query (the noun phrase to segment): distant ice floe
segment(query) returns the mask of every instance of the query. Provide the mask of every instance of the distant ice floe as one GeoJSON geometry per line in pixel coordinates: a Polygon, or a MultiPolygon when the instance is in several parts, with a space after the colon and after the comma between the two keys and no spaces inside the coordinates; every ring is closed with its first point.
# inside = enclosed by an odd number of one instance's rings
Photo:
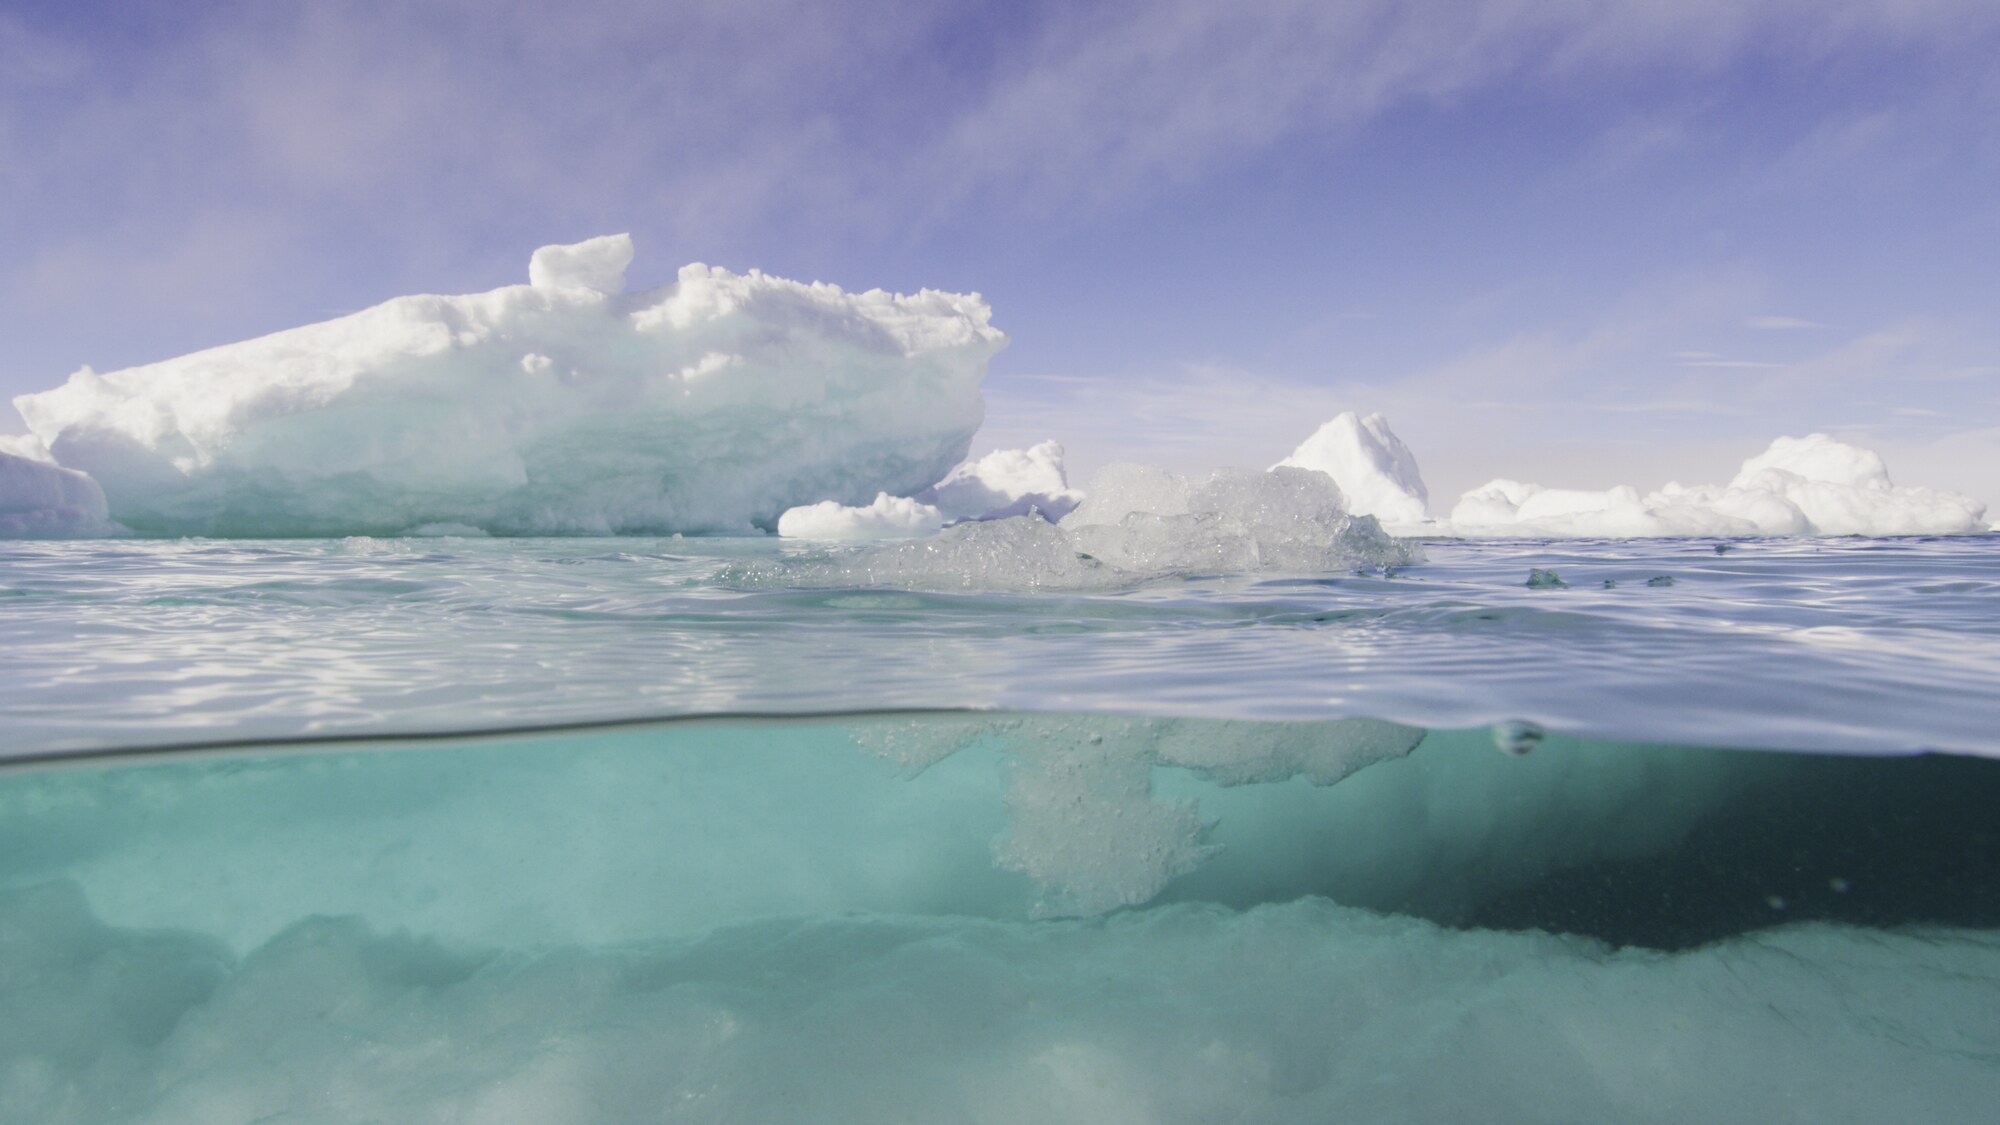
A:
{"type": "MultiPolygon", "coordinates": [[[[31,431],[60,464],[96,478],[114,518],[144,533],[254,536],[392,534],[427,525],[456,525],[497,534],[572,534],[681,531],[744,532],[771,527],[785,509],[826,498],[849,504],[926,489],[962,459],[984,415],[979,386],[990,357],[1006,343],[980,297],[925,290],[911,297],[690,265],[669,286],[626,296],[623,277],[634,251],[627,235],[536,250],[527,284],[466,296],[406,296],[349,316],[150,365],[101,374],[83,368],[60,387],[14,400],[31,431]]],[[[7,483],[6,511],[23,507],[7,483]]]]}
{"type": "Polygon", "coordinates": [[[1983,503],[1955,493],[1893,484],[1879,455],[1818,433],[1801,438],[1780,437],[1763,453],[1748,459],[1728,485],[1683,486],[1673,482],[1643,497],[1628,485],[1600,491],[1556,489],[1501,479],[1466,493],[1433,533],[1464,536],[1583,537],[1894,535],[1976,534],[1988,530],[1983,503]]]}

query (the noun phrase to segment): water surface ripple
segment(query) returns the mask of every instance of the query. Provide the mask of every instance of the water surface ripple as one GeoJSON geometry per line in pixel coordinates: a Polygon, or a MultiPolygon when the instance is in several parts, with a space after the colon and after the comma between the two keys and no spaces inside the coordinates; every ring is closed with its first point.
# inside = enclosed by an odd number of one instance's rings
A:
{"type": "Polygon", "coordinates": [[[1437,728],[1520,718],[1592,736],[1771,749],[2000,752],[2000,536],[1943,539],[1749,541],[1718,553],[1712,540],[1429,543],[1428,561],[1386,573],[1181,578],[1114,592],[1018,594],[727,586],[717,575],[801,555],[805,548],[770,540],[500,540],[130,541],[0,545],[0,757],[106,747],[344,733],[484,729],[645,716],[960,707],[1273,718],[1379,717],[1437,728]],[[1529,589],[1534,568],[1556,571],[1566,587],[1529,589]]]}

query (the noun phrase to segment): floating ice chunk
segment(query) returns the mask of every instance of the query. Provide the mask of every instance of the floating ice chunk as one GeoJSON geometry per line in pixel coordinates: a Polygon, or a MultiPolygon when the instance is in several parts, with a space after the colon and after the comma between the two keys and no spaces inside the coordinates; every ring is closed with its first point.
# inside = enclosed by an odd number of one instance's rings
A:
{"type": "Polygon", "coordinates": [[[1380,412],[1363,417],[1345,411],[1324,424],[1275,467],[1292,467],[1322,471],[1336,480],[1353,515],[1374,515],[1385,524],[1395,526],[1420,524],[1427,519],[1428,493],[1411,450],[1390,430],[1387,420],[1380,412]]]}
{"type": "Polygon", "coordinates": [[[1347,569],[1360,560],[1355,549],[1368,541],[1389,542],[1373,518],[1355,519],[1346,512],[1340,488],[1324,473],[1283,467],[1266,472],[1221,470],[1204,479],[1185,478],[1162,470],[1117,465],[1094,482],[1087,500],[1063,523],[1082,551],[1121,570],[1136,574],[1239,573],[1271,570],[1309,572],[1347,569]]]}
{"type": "Polygon", "coordinates": [[[593,238],[577,244],[542,246],[531,257],[529,270],[530,284],[536,288],[582,288],[609,295],[623,293],[626,284],[625,272],[634,258],[634,248],[628,233],[593,238]]]}
{"type": "Polygon", "coordinates": [[[1425,738],[1422,729],[1367,718],[1309,722],[1258,722],[1047,715],[951,722],[892,723],[856,732],[861,744],[918,771],[978,742],[989,739],[1016,759],[1008,778],[1009,827],[993,846],[998,865],[1031,876],[1044,894],[1037,911],[1044,915],[1088,915],[1148,902],[1175,877],[1196,868],[1217,849],[1204,838],[1208,827],[1190,803],[1155,796],[1152,772],[1162,766],[1191,770],[1224,787],[1281,782],[1297,777],[1327,787],[1368,766],[1406,755],[1425,738]]]}
{"type": "Polygon", "coordinates": [[[833,501],[791,508],[781,515],[777,525],[778,534],[787,537],[838,540],[864,540],[910,538],[933,534],[944,526],[945,518],[938,508],[912,499],[880,493],[872,504],[864,507],[845,506],[833,501]]]}
{"type": "Polygon", "coordinates": [[[29,443],[16,440],[8,442],[9,451],[0,451],[0,538],[81,538],[117,534],[123,531],[109,520],[104,492],[88,475],[59,467],[49,461],[16,454],[11,449],[29,449],[29,443]]]}
{"type": "Polygon", "coordinates": [[[906,496],[939,480],[965,453],[983,415],[978,382],[1004,340],[977,295],[859,293],[693,264],[673,286],[618,296],[630,241],[621,236],[535,252],[533,282],[469,296],[409,296],[345,317],[146,366],[98,375],[86,367],[60,388],[15,399],[30,428],[63,465],[89,472],[105,489],[111,516],[149,533],[251,535],[391,535],[422,524],[459,524],[501,534],[768,530],[788,507],[824,500],[861,505],[880,492],[906,496]]]}
{"type": "Polygon", "coordinates": [[[1035,513],[1049,520],[1059,519],[1075,507],[1083,493],[1069,488],[1062,464],[1063,448],[1051,440],[1024,450],[997,450],[980,459],[966,461],[953,468],[941,481],[910,499],[882,493],[868,506],[847,506],[831,500],[789,509],[778,520],[777,533],[787,537],[849,540],[907,538],[931,534],[951,523],[1002,519],[1035,513]]]}
{"type": "Polygon", "coordinates": [[[1509,480],[1496,480],[1463,495],[1444,526],[1458,535],[1518,536],[1866,535],[1871,536],[1980,533],[1987,530],[1984,505],[1966,496],[1926,488],[1895,486],[1879,455],[1818,433],[1802,438],[1778,437],[1766,452],[1747,460],[1728,486],[1685,487],[1675,482],[1643,497],[1626,485],[1602,491],[1548,489],[1509,480]]]}
{"type": "Polygon", "coordinates": [[[1983,531],[1984,506],[1965,496],[1925,488],[1893,486],[1883,460],[1876,453],[1839,442],[1823,433],[1800,438],[1779,437],[1765,453],[1747,460],[1722,496],[1767,497],[1790,505],[1817,533],[1833,535],[1949,534],[1983,531]]]}
{"type": "Polygon", "coordinates": [[[1113,465],[1098,474],[1084,501],[1056,526],[1034,516],[961,523],[928,540],[867,548],[856,553],[789,561],[772,568],[753,566],[723,575],[723,580],[810,586],[890,586],[927,589],[1006,590],[1115,588],[1171,576],[1263,572],[1315,573],[1408,563],[1418,556],[1414,544],[1389,538],[1373,517],[1352,517],[1345,511],[1337,485],[1324,473],[1284,467],[1270,471],[1223,470],[1201,479],[1136,465],[1113,465]]]}
{"type": "Polygon", "coordinates": [[[1045,441],[1024,450],[997,450],[978,460],[963,462],[918,498],[936,506],[950,521],[1000,519],[1036,511],[1051,521],[1061,520],[1084,498],[1082,493],[1069,487],[1063,464],[1063,449],[1056,441],[1045,441]]]}

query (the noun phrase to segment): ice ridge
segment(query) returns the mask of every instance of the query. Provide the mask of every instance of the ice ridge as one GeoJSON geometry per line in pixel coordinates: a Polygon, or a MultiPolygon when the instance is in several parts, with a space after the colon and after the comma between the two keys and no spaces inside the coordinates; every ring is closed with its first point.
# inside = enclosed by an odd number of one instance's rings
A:
{"type": "Polygon", "coordinates": [[[1465,494],[1436,531],[1464,536],[1583,537],[1897,535],[1977,534],[1988,530],[1984,504],[1957,493],[1893,484],[1881,456],[1817,432],[1804,437],[1778,437],[1765,452],[1747,459],[1728,485],[1684,486],[1674,482],[1644,496],[1628,485],[1599,491],[1546,488],[1499,478],[1465,494]]]}
{"type": "Polygon", "coordinates": [[[14,400],[32,433],[63,466],[89,473],[102,487],[110,516],[144,533],[267,536],[390,534],[425,525],[462,525],[498,535],[768,530],[786,509],[822,498],[858,504],[882,491],[906,495],[933,484],[963,458],[984,414],[979,386],[989,360],[1005,343],[981,297],[928,290],[905,296],[689,264],[670,286],[624,294],[632,241],[623,234],[535,251],[529,283],[466,296],[404,296],[352,315],[149,365],[100,374],[84,367],[60,387],[14,400]]]}

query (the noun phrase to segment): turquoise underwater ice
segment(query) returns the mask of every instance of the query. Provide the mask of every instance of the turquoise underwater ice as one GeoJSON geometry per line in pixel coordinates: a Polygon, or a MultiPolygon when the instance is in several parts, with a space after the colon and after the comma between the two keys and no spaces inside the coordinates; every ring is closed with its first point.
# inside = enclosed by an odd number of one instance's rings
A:
{"type": "Polygon", "coordinates": [[[11,641],[1,656],[11,765],[0,779],[0,1099],[13,1119],[55,1122],[925,1120],[1972,1120],[2000,1093],[2000,906],[1990,840],[2000,578],[1990,537],[1945,540],[1592,543],[1432,543],[1403,562],[1319,574],[1173,575],[1124,584],[965,591],[895,568],[870,587],[852,575],[871,550],[744,540],[22,542],[0,549],[11,641]],[[1530,587],[1535,567],[1563,574],[1564,588],[1530,587]]]}

